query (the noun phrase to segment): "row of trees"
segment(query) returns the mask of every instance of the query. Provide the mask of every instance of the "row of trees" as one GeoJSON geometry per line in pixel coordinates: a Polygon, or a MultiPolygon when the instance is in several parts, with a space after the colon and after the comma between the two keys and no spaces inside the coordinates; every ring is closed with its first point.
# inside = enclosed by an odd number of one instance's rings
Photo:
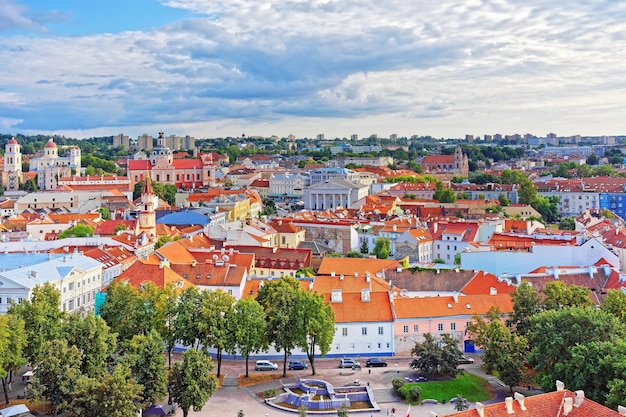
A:
{"type": "Polygon", "coordinates": [[[478,346],[484,349],[483,362],[488,371],[497,371],[504,382],[512,386],[520,383],[525,367],[531,367],[537,374],[537,380],[545,390],[552,390],[556,380],[562,380],[570,389],[584,390],[587,397],[613,408],[626,402],[626,340],[626,294],[617,290],[610,290],[600,309],[595,308],[588,289],[574,285],[568,286],[558,280],[547,284],[542,294],[524,281],[513,294],[514,310],[506,324],[502,322],[501,313],[493,308],[485,318],[475,317],[467,330],[478,346]]]}
{"type": "Polygon", "coordinates": [[[67,314],[59,310],[60,293],[52,286],[48,284],[34,288],[32,299],[11,306],[7,315],[0,317],[0,373],[8,403],[6,387],[13,377],[12,373],[29,361],[35,370],[35,377],[27,392],[28,398],[36,402],[50,402],[56,413],[63,412],[70,416],[124,416],[136,414],[140,406],[146,406],[162,400],[169,393],[172,400],[178,402],[186,416],[190,407],[199,411],[217,386],[217,379],[209,374],[213,367],[212,359],[203,352],[191,350],[185,353],[183,362],[174,365],[168,379],[161,335],[154,329],[126,340],[120,340],[103,319],[92,315],[67,314]],[[207,375],[198,379],[197,375],[207,375]]]}
{"type": "MultiPolygon", "coordinates": [[[[237,300],[231,295],[221,290],[200,292],[194,287],[189,287],[178,296],[173,288],[162,289],[154,286],[147,286],[141,290],[115,281],[107,289],[107,298],[100,313],[120,340],[128,340],[137,335],[144,335],[155,328],[161,336],[171,362],[171,354],[176,344],[180,343],[207,351],[212,348],[217,362],[217,376],[221,375],[222,354],[240,355],[246,359],[246,377],[249,373],[249,357],[254,354],[267,351],[272,344],[277,352],[284,352],[285,364],[294,349],[298,348],[307,353],[313,374],[315,374],[315,354],[325,355],[329,351],[334,333],[334,313],[331,307],[320,295],[301,288],[300,282],[291,277],[282,277],[261,287],[256,298],[248,297],[237,300]]],[[[287,375],[285,366],[282,375],[287,375]]]]}

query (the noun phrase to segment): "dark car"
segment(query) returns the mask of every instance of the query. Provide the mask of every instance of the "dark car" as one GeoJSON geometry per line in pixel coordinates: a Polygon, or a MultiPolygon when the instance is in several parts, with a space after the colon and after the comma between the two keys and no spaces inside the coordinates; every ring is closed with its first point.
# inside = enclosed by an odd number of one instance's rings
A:
{"type": "Polygon", "coordinates": [[[474,359],[466,356],[461,356],[460,361],[459,359],[459,364],[472,364],[474,363],[474,359]]]}
{"type": "Polygon", "coordinates": [[[308,365],[302,361],[300,360],[293,360],[289,362],[288,367],[289,370],[300,370],[307,369],[308,367],[308,365]]]}
{"type": "Polygon", "coordinates": [[[387,362],[385,360],[378,358],[371,358],[366,361],[366,367],[385,367],[387,366],[387,362]]]}

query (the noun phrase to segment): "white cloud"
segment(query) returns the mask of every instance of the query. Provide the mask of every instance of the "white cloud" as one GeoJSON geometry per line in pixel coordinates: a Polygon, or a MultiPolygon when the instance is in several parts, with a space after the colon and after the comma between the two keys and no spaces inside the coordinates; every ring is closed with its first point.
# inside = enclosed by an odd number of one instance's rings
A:
{"type": "MultiPolygon", "coordinates": [[[[562,3],[543,0],[474,0],[455,4],[429,1],[319,0],[304,1],[208,0],[168,0],[164,5],[188,10],[202,17],[176,22],[152,32],[136,32],[66,38],[1,37],[0,62],[6,62],[0,82],[0,113],[20,121],[23,129],[81,130],[109,126],[114,128],[168,125],[240,130],[245,126],[273,127],[280,130],[268,133],[287,134],[287,127],[328,125],[329,135],[345,136],[350,133],[338,131],[339,126],[375,128],[387,120],[387,130],[407,135],[419,128],[438,130],[420,132],[440,136],[486,133],[496,131],[521,133],[535,127],[539,135],[551,130],[564,134],[616,133],[626,115],[622,105],[626,91],[623,78],[626,67],[626,3],[606,1],[578,1],[562,3]],[[311,117],[327,118],[310,124],[311,117]]],[[[13,13],[0,7],[0,16],[26,17],[26,12],[11,1],[13,13]]],[[[296,134],[311,136],[316,133],[300,130],[296,134]]]]}

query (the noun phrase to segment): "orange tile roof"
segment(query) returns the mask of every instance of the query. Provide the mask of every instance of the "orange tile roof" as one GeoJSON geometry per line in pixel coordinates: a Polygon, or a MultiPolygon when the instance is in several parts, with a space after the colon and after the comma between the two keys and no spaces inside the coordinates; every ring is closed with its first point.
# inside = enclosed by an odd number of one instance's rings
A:
{"type": "Polygon", "coordinates": [[[361,293],[362,290],[367,289],[371,289],[372,294],[380,292],[387,294],[390,290],[389,283],[373,274],[370,273],[370,282],[366,281],[366,273],[355,278],[354,275],[345,275],[342,281],[340,274],[338,274],[334,277],[327,275],[320,275],[316,276],[313,286],[314,291],[321,294],[331,294],[333,290],[340,290],[344,293],[361,293]]]}
{"type": "Polygon", "coordinates": [[[394,270],[401,265],[399,260],[388,260],[364,258],[348,258],[324,257],[318,270],[318,275],[330,275],[333,271],[337,277],[341,274],[348,276],[353,276],[355,272],[361,277],[365,276],[365,272],[369,272],[373,274],[380,273],[383,269],[388,270],[394,270]]]}
{"type": "Polygon", "coordinates": [[[130,267],[115,279],[116,281],[127,282],[134,287],[139,288],[147,283],[151,283],[161,288],[165,288],[166,285],[170,284],[174,285],[180,293],[193,285],[171,269],[165,265],[162,266],[158,264],[146,263],[142,260],[139,260],[130,267]]]}
{"type": "Polygon", "coordinates": [[[495,275],[487,273],[483,271],[479,271],[461,290],[461,292],[467,295],[490,294],[491,288],[495,289],[498,294],[509,294],[515,291],[516,287],[508,284],[507,282],[499,281],[495,275]]]}
{"type": "Polygon", "coordinates": [[[475,314],[482,315],[486,314],[492,306],[498,306],[501,312],[506,314],[513,312],[513,303],[510,294],[502,294],[490,295],[481,294],[477,295],[458,296],[458,302],[455,301],[453,296],[430,297],[417,298],[399,297],[394,299],[394,307],[397,319],[427,318],[432,317],[463,316],[470,316],[475,314]]]}
{"type": "Polygon", "coordinates": [[[341,323],[368,322],[393,322],[393,315],[389,297],[387,293],[375,292],[370,294],[370,301],[362,301],[360,293],[342,293],[342,302],[330,302],[331,294],[322,294],[326,302],[329,302],[335,314],[335,323],[341,323]]]}
{"type": "MultiPolygon", "coordinates": [[[[575,402],[575,394],[568,390],[555,391],[524,398],[524,411],[518,401],[512,400],[512,413],[507,412],[505,402],[498,402],[493,404],[485,405],[483,411],[483,417],[505,417],[509,416],[522,417],[536,417],[540,416],[559,417],[587,417],[591,416],[598,417],[614,417],[623,415],[592,400],[585,398],[579,406],[574,406],[568,414],[565,414],[563,408],[564,398],[571,398],[575,402]]],[[[470,409],[468,410],[447,415],[449,416],[460,417],[479,417],[477,409],[470,409]]]]}

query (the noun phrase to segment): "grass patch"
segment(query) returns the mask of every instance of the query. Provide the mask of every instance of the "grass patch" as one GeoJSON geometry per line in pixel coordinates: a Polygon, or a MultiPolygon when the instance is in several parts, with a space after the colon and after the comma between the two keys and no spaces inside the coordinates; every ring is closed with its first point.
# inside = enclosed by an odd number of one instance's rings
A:
{"type": "Polygon", "coordinates": [[[462,375],[460,374],[454,379],[443,381],[420,382],[405,384],[409,387],[415,385],[419,386],[422,390],[421,399],[434,399],[440,401],[444,400],[448,401],[460,394],[470,402],[483,401],[493,398],[493,393],[487,381],[475,375],[466,372],[462,375]]]}

